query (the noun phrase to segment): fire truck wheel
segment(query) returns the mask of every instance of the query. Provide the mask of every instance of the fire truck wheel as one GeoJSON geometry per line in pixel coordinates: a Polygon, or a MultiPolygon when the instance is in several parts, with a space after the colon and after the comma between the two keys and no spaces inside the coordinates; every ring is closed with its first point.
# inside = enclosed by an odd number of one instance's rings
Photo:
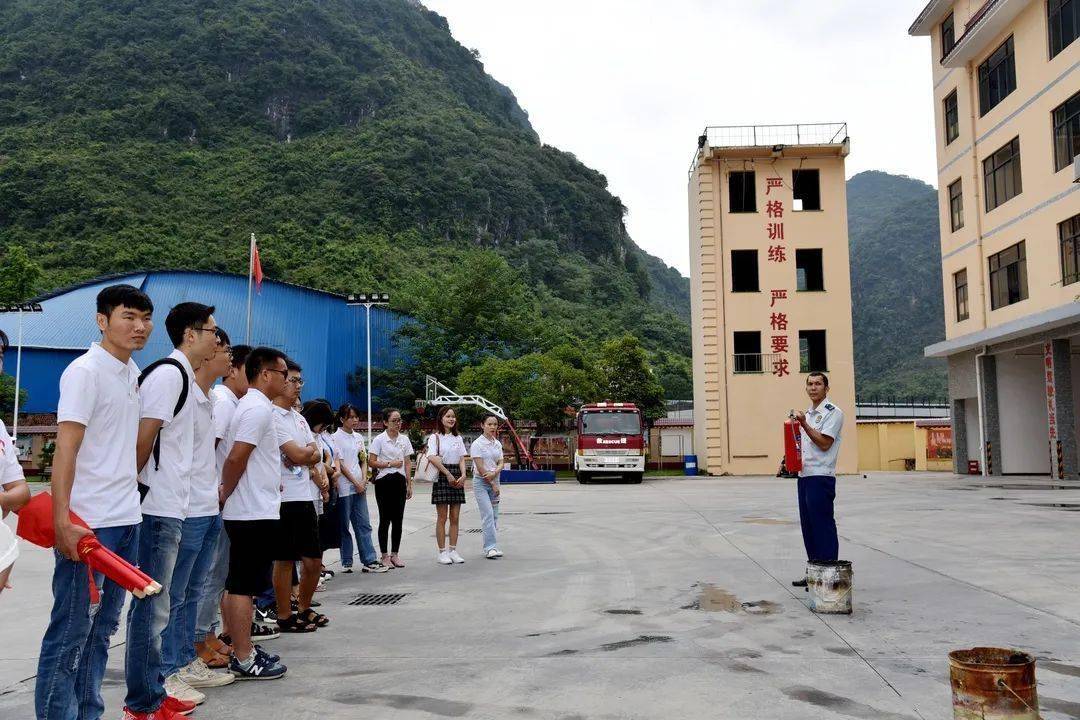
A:
{"type": "Polygon", "coordinates": [[[644,473],[633,473],[635,474],[628,475],[627,478],[629,482],[634,484],[638,484],[642,483],[644,473]]]}
{"type": "Polygon", "coordinates": [[[581,484],[588,484],[589,480],[589,476],[584,472],[578,471],[576,474],[577,481],[581,484]]]}

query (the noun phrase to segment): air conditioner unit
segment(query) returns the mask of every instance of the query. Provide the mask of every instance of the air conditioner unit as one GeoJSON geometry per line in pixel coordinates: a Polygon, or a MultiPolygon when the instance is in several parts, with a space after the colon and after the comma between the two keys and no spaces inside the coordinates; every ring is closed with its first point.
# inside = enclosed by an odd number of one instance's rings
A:
{"type": "Polygon", "coordinates": [[[1074,183],[1080,183],[1080,154],[1074,158],[1074,183]]]}

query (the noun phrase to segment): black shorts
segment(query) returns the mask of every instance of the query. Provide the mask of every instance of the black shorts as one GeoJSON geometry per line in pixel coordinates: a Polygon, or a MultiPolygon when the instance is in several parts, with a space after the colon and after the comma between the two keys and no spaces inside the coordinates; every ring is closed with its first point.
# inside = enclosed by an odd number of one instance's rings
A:
{"type": "Polygon", "coordinates": [[[280,507],[280,524],[275,560],[286,561],[297,561],[303,558],[322,559],[322,550],[319,533],[318,518],[313,501],[284,501],[280,507]]]}
{"type": "Polygon", "coordinates": [[[227,592],[238,595],[257,596],[271,586],[275,543],[279,533],[279,521],[275,519],[262,520],[224,520],[224,526],[229,539],[229,569],[225,586],[227,592]]]}

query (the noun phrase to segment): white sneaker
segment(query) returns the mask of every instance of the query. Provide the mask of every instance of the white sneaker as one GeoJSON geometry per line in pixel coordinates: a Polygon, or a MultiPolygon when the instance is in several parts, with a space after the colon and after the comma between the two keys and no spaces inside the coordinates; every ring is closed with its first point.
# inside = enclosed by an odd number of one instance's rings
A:
{"type": "Polygon", "coordinates": [[[200,658],[196,658],[193,662],[183,668],[177,673],[180,679],[192,688],[202,688],[219,687],[230,684],[235,681],[235,677],[230,673],[214,672],[200,658]]]}
{"type": "Polygon", "coordinates": [[[494,552],[496,558],[500,558],[503,557],[503,552],[497,548],[494,548],[492,552],[494,552]]]}
{"type": "Polygon", "coordinates": [[[454,549],[449,551],[449,557],[452,562],[456,564],[460,564],[465,562],[465,559],[454,549]]]}
{"type": "Polygon", "coordinates": [[[501,553],[496,549],[494,548],[486,552],[485,557],[488,559],[497,559],[501,557],[501,553]]]}
{"type": "Polygon", "coordinates": [[[197,704],[201,704],[207,699],[205,695],[192,687],[182,679],[178,673],[174,673],[165,679],[164,688],[167,694],[180,700],[197,704]]]}
{"type": "Polygon", "coordinates": [[[444,565],[448,565],[453,564],[454,561],[452,560],[449,552],[444,550],[438,554],[438,563],[444,565]]]}
{"type": "Polygon", "coordinates": [[[326,584],[324,579],[320,578],[315,589],[316,592],[324,592],[326,589],[326,584]]]}

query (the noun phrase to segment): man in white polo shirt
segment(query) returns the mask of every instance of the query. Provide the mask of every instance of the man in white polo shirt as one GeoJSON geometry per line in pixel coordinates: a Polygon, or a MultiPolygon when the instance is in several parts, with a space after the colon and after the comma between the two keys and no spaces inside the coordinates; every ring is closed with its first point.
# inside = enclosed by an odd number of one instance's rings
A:
{"type": "MultiPolygon", "coordinates": [[[[110,580],[96,579],[103,585],[98,609],[91,615],[86,565],[79,561],[78,542],[89,531],[70,522],[69,509],[87,523],[102,544],[130,562],[136,562],[141,516],[137,486],[136,448],[139,422],[138,368],[130,357],[145,346],[152,330],[153,304],[145,293],[127,284],[105,287],[97,296],[96,321],[103,338],[68,366],[59,382],[58,429],[52,476],[53,509],[56,544],[52,610],[39,655],[35,692],[35,709],[38,720],[70,719],[95,720],[105,711],[100,689],[106,666],[110,639],[116,630],[125,597],[124,589],[110,580]]],[[[129,675],[138,669],[128,665],[129,675]]]]}
{"type": "MultiPolygon", "coordinates": [[[[220,610],[228,569],[229,542],[227,533],[222,529],[219,533],[215,555],[199,601],[194,639],[196,652],[201,660],[210,668],[228,667],[229,647],[218,638],[217,631],[226,632],[220,625],[220,610]]],[[[221,471],[228,454],[229,446],[226,440],[231,421],[240,400],[247,391],[248,387],[245,364],[251,349],[249,345],[236,345],[231,347],[231,366],[219,385],[214,386],[210,393],[213,404],[214,438],[216,475],[220,486],[221,471]]]]}
{"type": "Polygon", "coordinates": [[[221,498],[224,523],[230,542],[230,561],[224,605],[225,622],[229,628],[233,645],[230,670],[240,680],[281,678],[287,668],[251,643],[252,597],[260,593],[269,585],[274,555],[274,541],[279,527],[281,463],[280,448],[284,441],[279,438],[270,398],[276,397],[284,391],[288,374],[285,354],[275,349],[260,347],[251,351],[246,362],[249,389],[236,408],[227,440],[231,445],[222,473],[221,498]]]}
{"type": "MultiPolygon", "coordinates": [[[[807,375],[806,390],[812,404],[806,412],[797,412],[796,417],[801,426],[802,469],[798,481],[798,491],[801,527],[808,561],[834,561],[838,559],[838,539],[834,516],[834,506],[836,483],[835,475],[844,417],[842,411],[827,399],[829,385],[827,376],[819,371],[807,375]]],[[[792,582],[795,587],[806,587],[806,578],[792,582]]]]}
{"type": "Polygon", "coordinates": [[[136,458],[141,470],[139,481],[147,490],[143,501],[139,548],[139,567],[163,586],[161,593],[132,601],[128,616],[125,660],[127,667],[139,669],[129,675],[125,710],[134,718],[146,717],[158,710],[169,696],[186,703],[200,704],[205,697],[174,677],[166,689],[161,653],[162,636],[167,627],[170,615],[170,584],[179,551],[184,520],[187,516],[195,456],[195,369],[217,352],[217,338],[212,306],[187,301],[171,308],[164,324],[175,350],[166,358],[148,366],[141,376],[140,395],[140,419],[136,458]]]}

